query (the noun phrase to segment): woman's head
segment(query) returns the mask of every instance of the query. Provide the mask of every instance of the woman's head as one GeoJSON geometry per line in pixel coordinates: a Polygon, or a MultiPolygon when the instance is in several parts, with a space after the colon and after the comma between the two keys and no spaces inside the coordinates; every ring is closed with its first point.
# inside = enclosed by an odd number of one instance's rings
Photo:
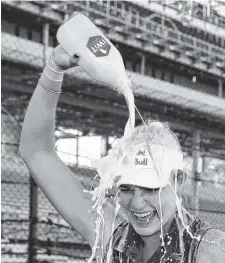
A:
{"type": "Polygon", "coordinates": [[[111,188],[113,184],[120,189],[119,194],[120,204],[124,209],[134,228],[139,235],[152,235],[160,230],[162,218],[164,226],[169,223],[174,216],[176,211],[176,192],[177,170],[182,171],[183,167],[183,156],[177,138],[167,125],[159,122],[148,122],[144,125],[138,126],[134,130],[129,136],[125,136],[119,140],[118,144],[114,147],[109,155],[101,160],[98,167],[98,171],[101,178],[100,185],[96,190],[96,194],[100,205],[105,189],[111,188]]]}
{"type": "Polygon", "coordinates": [[[121,172],[117,185],[119,186],[120,192],[119,198],[121,206],[123,207],[130,221],[137,233],[143,236],[148,236],[160,231],[162,221],[163,227],[172,220],[177,210],[176,197],[176,193],[180,188],[180,183],[183,176],[182,170],[183,168],[183,158],[179,143],[175,134],[171,131],[167,125],[159,122],[150,122],[145,125],[140,126],[135,128],[134,132],[128,137],[123,139],[122,143],[119,146],[123,154],[121,172]]]}

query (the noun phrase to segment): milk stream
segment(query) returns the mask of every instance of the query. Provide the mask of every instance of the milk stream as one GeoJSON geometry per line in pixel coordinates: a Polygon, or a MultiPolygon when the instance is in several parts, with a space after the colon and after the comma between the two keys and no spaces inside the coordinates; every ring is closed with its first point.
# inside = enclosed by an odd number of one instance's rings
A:
{"type": "Polygon", "coordinates": [[[160,188],[159,191],[159,202],[160,212],[159,210],[160,214],[160,228],[161,226],[160,230],[161,234],[160,233],[161,243],[161,250],[163,249],[164,252],[161,258],[160,259],[160,263],[161,263],[166,253],[166,250],[164,241],[163,226],[163,214],[162,207],[161,198],[162,188],[160,188]]]}
{"type": "Polygon", "coordinates": [[[200,241],[200,237],[196,237],[190,232],[189,227],[189,226],[185,224],[184,219],[182,212],[182,204],[180,199],[177,193],[177,175],[176,173],[175,180],[175,188],[174,190],[172,186],[170,185],[172,184],[169,184],[171,188],[175,195],[176,205],[178,213],[178,215],[181,221],[182,225],[186,230],[189,235],[190,235],[192,239],[196,239],[196,240],[200,241]]]}
{"type": "Polygon", "coordinates": [[[182,254],[180,262],[183,263],[184,256],[185,246],[184,248],[183,235],[183,230],[180,225],[180,223],[177,217],[175,217],[176,223],[178,228],[179,242],[179,246],[181,254],[182,254]]]}
{"type": "Polygon", "coordinates": [[[118,196],[118,191],[115,198],[116,205],[115,212],[115,213],[112,225],[111,233],[111,237],[109,245],[109,248],[107,252],[107,261],[105,262],[110,262],[111,257],[113,252],[112,247],[113,237],[112,239],[114,230],[115,222],[116,218],[118,214],[120,208],[118,196]]]}
{"type": "MultiPolygon", "coordinates": [[[[101,206],[99,206],[96,211],[97,211],[98,216],[95,222],[96,223],[95,234],[96,232],[96,237],[94,245],[92,249],[92,253],[90,257],[87,261],[89,263],[91,263],[96,257],[96,253],[98,248],[99,248],[99,243],[104,241],[100,237],[100,233],[103,233],[103,231],[100,231],[104,229],[104,214],[103,210],[101,206]]],[[[100,262],[96,259],[97,261],[97,262],[101,263],[102,260],[100,258],[100,262]]]]}

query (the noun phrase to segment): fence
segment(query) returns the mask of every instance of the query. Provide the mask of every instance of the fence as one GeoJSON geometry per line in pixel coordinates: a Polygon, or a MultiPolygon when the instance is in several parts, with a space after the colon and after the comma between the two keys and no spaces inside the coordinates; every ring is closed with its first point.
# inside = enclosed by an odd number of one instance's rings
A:
{"type": "MultiPolygon", "coordinates": [[[[30,177],[27,169],[20,157],[18,152],[18,148],[20,136],[21,126],[8,110],[3,107],[2,112],[2,262],[79,262],[83,262],[86,258],[90,256],[90,249],[85,239],[72,229],[61,217],[52,206],[41,191],[30,177]]],[[[225,211],[224,206],[225,200],[224,185],[221,177],[221,181],[213,182],[203,180],[196,183],[190,178],[186,187],[185,193],[187,198],[184,202],[192,214],[197,214],[202,218],[225,230],[225,211]],[[196,190],[196,184],[198,193],[198,211],[194,210],[194,204],[193,195],[196,190]]],[[[74,174],[81,182],[88,190],[94,181],[95,171],[89,168],[80,167],[76,165],[70,167],[74,174]]]]}
{"type": "MultiPolygon", "coordinates": [[[[22,37],[18,37],[18,25],[8,23],[7,28],[8,32],[2,33],[2,54],[5,65],[2,73],[4,88],[2,94],[4,105],[2,109],[2,140],[1,144],[2,154],[2,263],[45,262],[84,262],[90,255],[90,248],[86,241],[63,220],[31,178],[28,169],[20,157],[18,150],[22,121],[29,97],[32,92],[31,87],[35,87],[40,69],[44,66],[45,59],[51,48],[47,45],[35,42],[22,37]],[[12,28],[16,30],[13,34],[8,33],[12,28]],[[8,89],[7,85],[13,87],[8,89]],[[22,119],[17,119],[18,115],[22,119]]],[[[200,176],[201,180],[197,181],[190,177],[185,190],[186,196],[184,202],[192,214],[196,214],[224,230],[225,230],[225,179],[225,166],[223,161],[221,165],[208,156],[208,164],[200,176]]],[[[149,77],[148,82],[149,90],[137,87],[136,94],[157,101],[164,101],[171,104],[194,109],[205,112],[204,116],[211,112],[222,119],[224,115],[223,100],[203,93],[190,93],[188,88],[183,87],[182,93],[177,85],[149,77]],[[189,100],[189,94],[194,94],[189,100]]],[[[81,182],[85,188],[89,189],[93,184],[96,172],[89,167],[85,167],[81,160],[85,160],[75,152],[74,159],[80,161],[70,167],[74,174],[81,182]]],[[[59,111],[61,120],[67,116],[67,121],[74,113],[65,102],[73,101],[75,94],[65,94],[59,111]]],[[[86,76],[83,71],[76,70],[76,80],[80,80],[81,86],[86,76]]],[[[78,102],[77,108],[87,103],[80,94],[76,94],[78,102]]],[[[145,80],[145,76],[132,73],[138,84],[145,80]]],[[[125,109],[118,106],[116,101],[114,105],[118,114],[125,109]]],[[[35,38],[40,35],[34,27],[31,36],[35,38]]],[[[107,100],[102,107],[108,107],[107,114],[112,111],[107,100]]],[[[28,28],[20,27],[20,33],[28,32],[28,28]]],[[[94,123],[93,125],[105,127],[103,123],[94,123]]],[[[93,104],[85,107],[90,110],[94,109],[93,104]]],[[[44,43],[46,44],[49,36],[45,36],[44,43]]],[[[91,93],[88,87],[84,92],[91,93]]],[[[83,7],[82,2],[75,4],[83,7]]],[[[83,124],[78,116],[77,121],[83,124]]],[[[177,36],[172,36],[175,42],[177,36]]],[[[208,149],[209,156],[212,152],[208,149]]],[[[103,95],[101,102],[105,99],[103,95]]]]}
{"type": "MultiPolygon", "coordinates": [[[[77,232],[72,230],[66,222],[62,219],[51,205],[32,179],[30,178],[28,170],[20,157],[18,150],[21,127],[12,115],[3,108],[2,121],[2,262],[31,262],[31,259],[36,253],[38,262],[69,262],[70,257],[73,261],[70,262],[84,261],[90,254],[90,250],[88,244],[77,232]]],[[[96,174],[91,170],[74,167],[72,169],[77,176],[82,177],[81,180],[86,188],[90,187],[91,179],[96,174]],[[88,172],[88,176],[84,177],[88,172]]]]}

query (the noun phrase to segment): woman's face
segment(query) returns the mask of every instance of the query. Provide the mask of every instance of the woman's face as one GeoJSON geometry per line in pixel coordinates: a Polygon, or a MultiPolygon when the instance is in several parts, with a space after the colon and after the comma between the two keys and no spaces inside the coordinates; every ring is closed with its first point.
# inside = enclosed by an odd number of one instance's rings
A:
{"type": "MultiPolygon", "coordinates": [[[[161,226],[161,210],[162,212],[162,220],[163,227],[172,220],[175,214],[176,210],[175,194],[169,185],[163,188],[159,196],[160,190],[158,189],[151,189],[145,188],[129,185],[120,185],[120,203],[128,217],[134,229],[139,235],[144,237],[153,235],[160,230],[161,226]]],[[[171,184],[172,188],[174,186],[171,184]]]]}

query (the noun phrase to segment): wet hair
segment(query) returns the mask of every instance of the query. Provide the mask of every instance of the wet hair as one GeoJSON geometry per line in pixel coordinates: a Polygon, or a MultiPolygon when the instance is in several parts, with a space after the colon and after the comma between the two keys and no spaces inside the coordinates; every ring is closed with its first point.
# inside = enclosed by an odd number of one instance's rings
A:
{"type": "Polygon", "coordinates": [[[168,147],[177,149],[181,152],[181,147],[178,140],[177,136],[172,131],[167,123],[158,121],[147,120],[144,124],[140,124],[139,126],[135,127],[133,131],[128,137],[124,138],[124,143],[128,146],[136,145],[136,144],[144,142],[145,143],[149,143],[156,144],[168,147]]]}
{"type": "Polygon", "coordinates": [[[189,175],[187,170],[185,169],[182,170],[178,169],[177,171],[176,178],[177,176],[177,181],[179,185],[179,186],[184,187],[186,185],[188,178],[189,175]]]}

